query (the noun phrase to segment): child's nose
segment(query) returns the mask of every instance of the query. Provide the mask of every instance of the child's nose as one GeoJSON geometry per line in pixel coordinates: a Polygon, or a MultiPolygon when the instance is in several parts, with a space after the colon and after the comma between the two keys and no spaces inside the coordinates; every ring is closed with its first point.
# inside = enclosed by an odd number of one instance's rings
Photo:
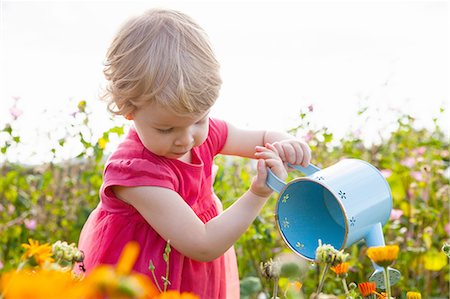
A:
{"type": "Polygon", "coordinates": [[[182,134],[178,136],[178,137],[175,141],[175,145],[180,146],[190,146],[193,144],[194,140],[193,135],[191,132],[187,131],[182,134]]]}

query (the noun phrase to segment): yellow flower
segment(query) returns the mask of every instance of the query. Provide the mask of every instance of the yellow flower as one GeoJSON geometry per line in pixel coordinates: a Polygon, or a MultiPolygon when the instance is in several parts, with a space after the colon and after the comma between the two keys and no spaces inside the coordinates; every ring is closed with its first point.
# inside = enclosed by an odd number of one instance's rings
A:
{"type": "Polygon", "coordinates": [[[421,298],[421,293],[417,292],[408,291],[406,295],[407,299],[421,299],[422,297],[421,298]]]}
{"type": "Polygon", "coordinates": [[[387,294],[384,292],[379,293],[375,291],[373,291],[373,294],[375,294],[377,298],[378,299],[387,299],[387,294]]]}
{"type": "Polygon", "coordinates": [[[139,254],[139,252],[140,248],[138,243],[134,241],[132,241],[127,243],[123,249],[116,267],[116,271],[117,273],[122,275],[126,275],[130,273],[134,265],[139,254]]]}
{"type": "Polygon", "coordinates": [[[376,283],[374,282],[363,282],[358,284],[358,287],[363,297],[367,297],[373,294],[375,294],[374,293],[376,289],[376,283]]]}
{"type": "Polygon", "coordinates": [[[443,252],[433,251],[429,251],[424,255],[423,260],[424,266],[426,270],[433,271],[440,271],[446,264],[447,266],[448,259],[444,253],[443,252]]]}
{"type": "Polygon", "coordinates": [[[95,267],[83,281],[85,284],[89,285],[94,293],[98,290],[98,292],[102,292],[105,294],[110,294],[114,292],[118,288],[119,280],[117,276],[113,267],[108,265],[100,265],[95,267]]]}
{"type": "Polygon", "coordinates": [[[367,256],[374,262],[378,265],[384,267],[386,267],[390,265],[396,260],[398,256],[399,248],[397,245],[387,245],[389,246],[384,246],[372,247],[368,248],[367,252],[367,256]]]}
{"type": "Polygon", "coordinates": [[[87,103],[85,100],[83,100],[79,102],[77,106],[80,112],[85,112],[86,107],[87,103]]]}
{"type": "Polygon", "coordinates": [[[296,291],[300,291],[303,285],[302,282],[296,281],[292,283],[293,286],[296,291]]]}
{"type": "Polygon", "coordinates": [[[97,142],[100,149],[105,149],[106,146],[108,142],[108,140],[102,137],[103,138],[99,138],[97,142]]]}
{"type": "Polygon", "coordinates": [[[96,267],[86,278],[84,282],[87,287],[91,292],[90,296],[95,298],[99,297],[122,298],[152,298],[159,294],[159,293],[150,278],[145,275],[137,273],[131,273],[135,262],[139,253],[139,244],[133,241],[126,244],[122,252],[116,267],[108,265],[101,265],[96,267]]]}
{"type": "Polygon", "coordinates": [[[22,298],[33,299],[39,299],[60,298],[63,296],[68,299],[74,298],[82,298],[83,293],[78,293],[81,291],[79,282],[74,281],[70,272],[50,271],[40,269],[32,271],[27,270],[17,271],[13,271],[6,273],[1,277],[0,284],[0,288],[3,292],[4,299],[18,299],[22,298]]]}
{"type": "Polygon", "coordinates": [[[157,297],[155,298],[160,299],[201,299],[196,295],[191,293],[183,292],[185,293],[180,293],[176,291],[169,291],[162,293],[157,297]]]}
{"type": "Polygon", "coordinates": [[[41,245],[39,245],[39,241],[35,241],[31,239],[29,239],[29,244],[22,244],[23,249],[24,248],[28,250],[23,254],[22,259],[27,260],[33,258],[37,265],[42,266],[46,261],[50,262],[50,263],[54,261],[52,257],[52,248],[48,243],[41,245]]]}
{"type": "Polygon", "coordinates": [[[332,267],[331,266],[331,270],[337,274],[335,275],[339,275],[346,274],[348,272],[349,264],[350,263],[344,262],[332,267]]]}

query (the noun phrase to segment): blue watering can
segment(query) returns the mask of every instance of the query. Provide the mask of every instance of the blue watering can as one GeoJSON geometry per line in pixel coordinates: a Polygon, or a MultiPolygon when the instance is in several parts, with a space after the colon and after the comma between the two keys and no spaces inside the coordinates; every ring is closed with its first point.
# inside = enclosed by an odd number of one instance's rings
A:
{"type": "MultiPolygon", "coordinates": [[[[389,218],[392,207],[392,199],[390,187],[380,172],[372,165],[364,161],[356,159],[344,159],[339,162],[322,170],[311,164],[306,168],[298,166],[289,165],[303,173],[306,177],[297,178],[286,184],[277,177],[269,170],[267,185],[279,194],[276,206],[276,219],[277,225],[283,239],[289,248],[302,257],[311,261],[315,261],[315,252],[320,240],[325,244],[329,244],[340,251],[363,239],[368,247],[385,246],[382,228],[389,218]]],[[[384,283],[383,268],[373,263],[375,271],[368,280],[375,281],[379,288],[385,288],[384,283]]],[[[400,271],[389,267],[390,284],[395,284],[400,278],[400,271]]]]}

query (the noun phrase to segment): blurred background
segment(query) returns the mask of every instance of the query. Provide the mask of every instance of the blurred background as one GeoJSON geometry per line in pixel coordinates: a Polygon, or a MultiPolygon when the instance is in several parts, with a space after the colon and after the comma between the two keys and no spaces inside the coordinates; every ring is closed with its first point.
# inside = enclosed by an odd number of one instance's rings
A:
{"type": "MultiPolygon", "coordinates": [[[[77,103],[85,99],[91,110],[91,120],[95,133],[100,134],[112,125],[104,104],[97,99],[104,82],[102,71],[104,55],[118,27],[128,18],[152,7],[174,8],[191,15],[208,33],[222,67],[223,85],[220,97],[211,114],[243,127],[286,130],[298,125],[300,112],[313,109],[313,122],[328,128],[337,137],[350,130],[359,130],[367,143],[377,141],[378,131],[391,131],[386,121],[395,110],[415,117],[419,126],[429,127],[441,108],[448,108],[449,84],[449,44],[448,1],[248,1],[1,1],[0,60],[0,122],[6,123],[19,112],[20,118],[14,123],[24,145],[16,157],[29,157],[28,162],[46,161],[45,153],[53,146],[42,137],[52,134],[52,139],[59,139],[64,133],[58,131],[77,110],[77,103]],[[369,109],[370,119],[357,119],[358,110],[369,109]]],[[[448,134],[450,125],[448,121],[442,125],[448,134]]],[[[73,156],[74,152],[67,152],[66,158],[73,156]]]]}

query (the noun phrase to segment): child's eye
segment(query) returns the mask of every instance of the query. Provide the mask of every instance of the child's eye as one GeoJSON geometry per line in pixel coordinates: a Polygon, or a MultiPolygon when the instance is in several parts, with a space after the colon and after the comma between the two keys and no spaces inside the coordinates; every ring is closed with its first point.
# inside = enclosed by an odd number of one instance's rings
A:
{"type": "Polygon", "coordinates": [[[158,132],[162,134],[167,134],[171,132],[172,132],[173,128],[168,128],[170,129],[157,129],[158,132]]]}

